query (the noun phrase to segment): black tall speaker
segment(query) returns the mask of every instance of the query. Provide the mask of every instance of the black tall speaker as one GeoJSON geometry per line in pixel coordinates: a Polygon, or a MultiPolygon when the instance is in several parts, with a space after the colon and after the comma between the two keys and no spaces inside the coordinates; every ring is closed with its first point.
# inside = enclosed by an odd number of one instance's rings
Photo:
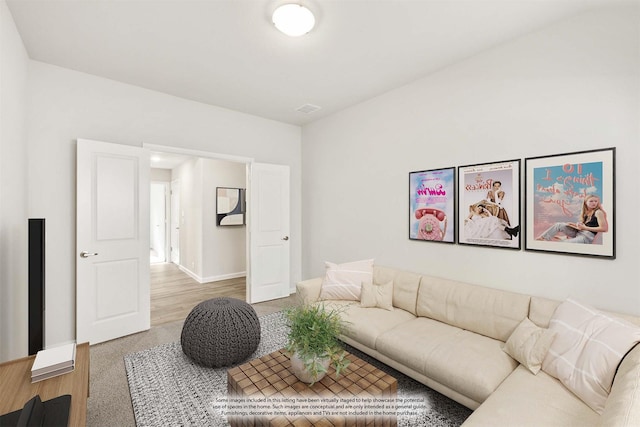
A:
{"type": "Polygon", "coordinates": [[[39,350],[43,349],[44,343],[44,311],[45,307],[44,302],[45,294],[45,219],[29,219],[28,232],[28,300],[29,309],[28,324],[29,336],[28,340],[29,344],[29,355],[36,354],[39,350]]]}

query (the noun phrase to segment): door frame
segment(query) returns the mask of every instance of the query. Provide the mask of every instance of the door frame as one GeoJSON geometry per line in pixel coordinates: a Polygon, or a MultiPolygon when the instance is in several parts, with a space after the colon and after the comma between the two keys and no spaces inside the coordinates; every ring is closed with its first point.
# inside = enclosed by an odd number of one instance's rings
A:
{"type": "MultiPolygon", "coordinates": [[[[186,156],[196,157],[240,163],[245,164],[245,180],[248,193],[250,190],[250,165],[255,162],[254,158],[240,156],[221,154],[212,152],[175,147],[159,145],[155,144],[143,143],[142,147],[149,150],[151,152],[155,151],[162,152],[185,155],[186,156]]],[[[246,288],[248,288],[250,283],[250,261],[251,241],[248,227],[245,234],[246,244],[246,254],[245,269],[247,277],[246,284],[246,288]]]]}
{"type": "MultiPolygon", "coordinates": [[[[251,194],[252,165],[257,163],[254,158],[240,156],[221,154],[212,152],[160,145],[155,144],[143,143],[142,147],[150,152],[154,151],[185,155],[192,157],[220,160],[245,164],[245,174],[246,192],[248,198],[251,194]]],[[[252,253],[251,226],[252,215],[250,211],[247,217],[247,230],[245,234],[246,252],[245,260],[246,282],[245,288],[246,294],[245,300],[251,300],[250,290],[253,282],[251,267],[252,263],[251,251],[252,253]]],[[[290,262],[290,251],[289,254],[289,259],[287,263],[289,269],[288,280],[290,280],[291,265],[290,262]]],[[[289,296],[293,291],[289,283],[288,290],[289,296]]],[[[290,186],[290,182],[287,182],[287,186],[290,186]]],[[[288,220],[290,227],[290,217],[288,220]]],[[[287,234],[291,234],[290,229],[287,234]]],[[[280,165],[285,166],[289,167],[289,165],[280,165]]]]}

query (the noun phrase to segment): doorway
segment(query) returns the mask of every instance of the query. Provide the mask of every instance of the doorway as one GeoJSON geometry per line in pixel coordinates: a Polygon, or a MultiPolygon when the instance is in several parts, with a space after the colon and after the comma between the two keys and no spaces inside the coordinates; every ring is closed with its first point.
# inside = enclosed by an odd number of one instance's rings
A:
{"type": "Polygon", "coordinates": [[[171,179],[180,178],[179,237],[180,268],[201,283],[205,283],[239,277],[238,272],[246,278],[246,300],[251,303],[281,298],[290,294],[290,217],[289,166],[284,165],[257,163],[253,159],[143,143],[143,148],[152,152],[189,157],[200,163],[190,166],[195,174],[175,177],[171,173],[171,179]],[[246,188],[247,206],[247,224],[233,227],[221,227],[216,224],[217,186],[246,188]],[[221,170],[231,163],[242,168],[236,173],[234,182],[220,181],[220,175],[207,173],[206,162],[215,162],[221,170]],[[217,249],[208,244],[212,238],[228,239],[220,242],[222,247],[217,249]],[[194,193],[198,210],[188,209],[194,193]],[[239,226],[245,238],[233,237],[233,233],[238,231],[239,226]],[[244,239],[244,248],[240,250],[236,243],[244,239]],[[232,264],[243,258],[242,266],[232,264]],[[195,254],[193,245],[188,240],[195,243],[195,254]]]}
{"type": "Polygon", "coordinates": [[[167,257],[169,242],[167,238],[168,234],[167,226],[168,206],[167,200],[169,193],[169,184],[165,182],[152,181],[150,187],[150,264],[167,262],[167,257]]]}
{"type": "Polygon", "coordinates": [[[150,246],[152,251],[150,275],[151,317],[152,325],[179,317],[200,301],[222,295],[244,299],[246,294],[247,254],[246,246],[247,236],[247,226],[221,227],[216,223],[218,187],[247,188],[247,165],[241,162],[155,151],[150,152],[151,178],[150,246]],[[166,237],[169,246],[165,256],[155,248],[162,246],[160,229],[165,220],[168,225],[166,237]],[[169,190],[165,198],[160,186],[169,190]],[[167,207],[166,218],[161,217],[167,207]]]}
{"type": "MultiPolygon", "coordinates": [[[[249,203],[247,228],[251,228],[251,233],[245,232],[245,255],[246,299],[252,303],[260,302],[252,298],[251,289],[273,290],[258,297],[263,300],[279,298],[281,289],[289,290],[289,212],[284,203],[276,203],[281,209],[272,209],[267,206],[260,207],[260,201],[288,201],[288,166],[258,164],[251,159],[145,144],[141,147],[79,139],[77,154],[77,179],[76,246],[82,249],[76,267],[76,335],[78,340],[97,343],[147,329],[150,321],[149,268],[150,228],[149,199],[150,185],[153,178],[150,173],[150,151],[180,153],[187,156],[238,162],[244,165],[242,176],[247,188],[249,203]],[[269,169],[275,167],[287,172],[280,181],[269,169]],[[281,268],[275,269],[270,261],[277,259],[284,262],[281,268]],[[274,224],[279,224],[279,232],[271,233],[274,224]],[[101,222],[97,224],[87,221],[98,218],[101,222]],[[111,261],[112,256],[119,256],[118,261],[111,261]],[[100,162],[90,161],[97,156],[100,162]],[[102,203],[91,203],[97,199],[102,203]],[[96,180],[98,171],[101,178],[96,180]],[[107,320],[115,320],[107,325],[107,320]],[[103,297],[97,298],[99,292],[103,297]]],[[[191,224],[193,219],[186,214],[185,189],[194,189],[192,184],[181,179],[180,202],[180,263],[184,266],[186,260],[197,269],[202,267],[190,258],[184,240],[191,232],[184,227],[191,224]]],[[[215,224],[215,214],[210,219],[200,215],[200,223],[215,224]]],[[[211,197],[200,197],[200,202],[215,205],[215,198],[211,197]]],[[[208,253],[199,259],[211,259],[212,254],[208,253]]],[[[197,231],[193,234],[195,239],[203,239],[197,231]]],[[[213,256],[230,255],[224,251],[213,256]]]]}

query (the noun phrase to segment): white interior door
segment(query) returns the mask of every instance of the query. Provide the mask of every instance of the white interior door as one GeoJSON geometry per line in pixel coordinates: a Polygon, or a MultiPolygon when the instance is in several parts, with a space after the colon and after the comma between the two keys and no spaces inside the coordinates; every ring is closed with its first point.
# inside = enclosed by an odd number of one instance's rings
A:
{"type": "Polygon", "coordinates": [[[249,202],[247,207],[250,236],[249,272],[248,276],[247,299],[250,303],[254,303],[288,296],[290,287],[290,241],[289,237],[290,229],[290,213],[289,166],[253,163],[250,167],[250,184],[248,194],[249,202]]]}
{"type": "Polygon", "coordinates": [[[175,180],[171,182],[171,208],[170,219],[171,225],[170,230],[170,237],[171,243],[170,256],[171,262],[177,265],[180,265],[180,214],[181,210],[180,205],[180,180],[175,180]]]}
{"type": "Polygon", "coordinates": [[[77,226],[76,303],[76,335],[78,343],[88,341],[93,344],[148,329],[150,325],[149,252],[149,207],[150,171],[148,150],[137,147],[79,139],[77,146],[77,226]]]}

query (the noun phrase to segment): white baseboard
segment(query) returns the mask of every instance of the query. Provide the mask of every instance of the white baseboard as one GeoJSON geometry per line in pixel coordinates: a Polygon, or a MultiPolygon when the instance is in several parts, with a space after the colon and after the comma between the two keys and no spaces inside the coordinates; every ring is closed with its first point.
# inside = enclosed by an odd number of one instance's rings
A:
{"type": "Polygon", "coordinates": [[[247,272],[240,272],[221,275],[214,276],[202,277],[194,273],[182,265],[178,265],[179,269],[189,276],[195,280],[200,283],[206,283],[224,280],[236,278],[245,277],[247,272]]]}

